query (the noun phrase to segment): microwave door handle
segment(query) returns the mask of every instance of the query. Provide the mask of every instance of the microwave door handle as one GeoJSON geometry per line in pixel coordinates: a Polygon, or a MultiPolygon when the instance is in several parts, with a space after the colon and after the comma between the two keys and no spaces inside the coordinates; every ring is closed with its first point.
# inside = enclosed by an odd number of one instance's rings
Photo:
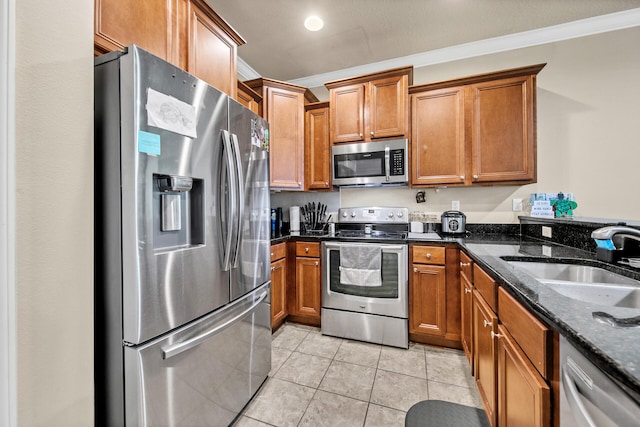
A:
{"type": "Polygon", "coordinates": [[[233,249],[233,244],[236,239],[234,236],[234,224],[235,212],[237,204],[237,199],[236,184],[237,178],[232,145],[229,131],[223,130],[222,134],[224,158],[226,164],[227,176],[227,191],[228,195],[227,210],[227,218],[226,243],[224,248],[223,271],[229,271],[231,267],[231,256],[233,249]]]}
{"type": "Polygon", "coordinates": [[[240,147],[238,141],[237,135],[231,134],[233,146],[234,158],[236,166],[236,179],[237,195],[236,216],[237,222],[236,237],[234,253],[231,265],[235,269],[238,264],[238,256],[240,248],[240,244],[242,235],[242,229],[244,217],[245,199],[244,177],[240,152],[240,147]]]}
{"type": "Polygon", "coordinates": [[[386,181],[389,182],[390,180],[390,149],[388,145],[386,145],[385,148],[385,169],[386,181]]]}

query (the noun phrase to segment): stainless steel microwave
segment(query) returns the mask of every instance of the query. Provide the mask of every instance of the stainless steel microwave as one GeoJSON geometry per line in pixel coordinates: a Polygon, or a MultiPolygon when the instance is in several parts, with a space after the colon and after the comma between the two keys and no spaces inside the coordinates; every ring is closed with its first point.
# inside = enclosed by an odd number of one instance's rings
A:
{"type": "Polygon", "coordinates": [[[408,139],[403,139],[337,145],[332,147],[332,171],[333,185],[340,186],[371,186],[396,185],[408,185],[408,139]]]}

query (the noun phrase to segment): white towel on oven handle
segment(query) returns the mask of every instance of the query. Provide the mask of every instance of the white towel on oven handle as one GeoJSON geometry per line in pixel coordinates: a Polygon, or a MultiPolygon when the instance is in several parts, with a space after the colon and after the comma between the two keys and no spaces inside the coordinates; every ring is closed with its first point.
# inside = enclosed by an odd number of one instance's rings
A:
{"type": "Polygon", "coordinates": [[[342,284],[359,286],[376,287],[382,285],[381,270],[381,254],[382,250],[379,246],[361,245],[343,245],[340,249],[340,281],[342,284]]]}
{"type": "Polygon", "coordinates": [[[382,286],[381,270],[377,269],[358,269],[339,266],[340,274],[340,283],[344,285],[349,285],[367,287],[377,287],[382,286]]]}

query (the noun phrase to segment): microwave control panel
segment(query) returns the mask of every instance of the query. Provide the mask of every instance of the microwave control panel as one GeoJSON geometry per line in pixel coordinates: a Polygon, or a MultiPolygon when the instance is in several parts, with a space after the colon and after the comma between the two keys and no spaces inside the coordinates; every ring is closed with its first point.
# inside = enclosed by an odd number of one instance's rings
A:
{"type": "Polygon", "coordinates": [[[404,150],[402,149],[391,150],[391,169],[390,174],[394,176],[400,176],[404,175],[405,171],[404,156],[404,150]]]}

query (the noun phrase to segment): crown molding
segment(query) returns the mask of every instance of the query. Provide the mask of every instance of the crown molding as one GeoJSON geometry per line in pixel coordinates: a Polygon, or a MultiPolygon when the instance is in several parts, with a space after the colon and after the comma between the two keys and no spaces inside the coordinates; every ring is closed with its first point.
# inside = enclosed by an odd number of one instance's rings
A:
{"type": "Polygon", "coordinates": [[[348,78],[353,76],[369,74],[384,70],[412,65],[417,68],[469,58],[556,42],[639,26],[640,26],[640,8],[624,11],[518,33],[463,44],[392,59],[291,80],[289,83],[310,88],[323,86],[325,82],[348,78]]]}
{"type": "Polygon", "coordinates": [[[251,80],[262,77],[258,72],[254,70],[251,66],[238,56],[237,59],[237,71],[238,79],[242,81],[246,81],[251,80]]]}

